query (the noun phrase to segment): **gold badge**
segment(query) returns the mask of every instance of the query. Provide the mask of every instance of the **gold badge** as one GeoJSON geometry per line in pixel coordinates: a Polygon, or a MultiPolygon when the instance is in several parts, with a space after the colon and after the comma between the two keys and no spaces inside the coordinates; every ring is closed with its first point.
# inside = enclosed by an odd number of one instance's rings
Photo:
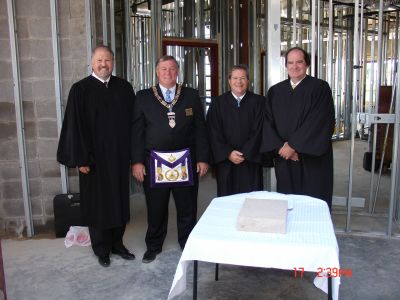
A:
{"type": "Polygon", "coordinates": [[[192,116],[193,114],[192,108],[189,108],[185,109],[186,116],[192,116]]]}

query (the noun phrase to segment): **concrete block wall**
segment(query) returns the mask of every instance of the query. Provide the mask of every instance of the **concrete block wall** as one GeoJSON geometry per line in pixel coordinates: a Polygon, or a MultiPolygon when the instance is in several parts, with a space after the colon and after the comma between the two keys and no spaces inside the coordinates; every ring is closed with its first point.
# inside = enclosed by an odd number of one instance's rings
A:
{"type": "MultiPolygon", "coordinates": [[[[53,197],[61,191],[60,167],[56,160],[56,152],[58,139],[52,42],[51,33],[50,0],[15,0],[17,33],[20,65],[21,87],[27,156],[28,162],[29,192],[32,203],[32,210],[35,224],[45,224],[53,218],[53,197]]],[[[25,223],[22,191],[15,110],[7,6],[6,1],[0,1],[0,163],[0,235],[6,232],[20,234],[25,223]]],[[[71,84],[87,75],[86,47],[85,8],[84,1],[78,0],[58,0],[58,15],[60,39],[60,53],[62,88],[62,97],[65,104],[71,84]]],[[[75,170],[69,170],[70,191],[74,192],[78,191],[78,182],[75,170]]]]}

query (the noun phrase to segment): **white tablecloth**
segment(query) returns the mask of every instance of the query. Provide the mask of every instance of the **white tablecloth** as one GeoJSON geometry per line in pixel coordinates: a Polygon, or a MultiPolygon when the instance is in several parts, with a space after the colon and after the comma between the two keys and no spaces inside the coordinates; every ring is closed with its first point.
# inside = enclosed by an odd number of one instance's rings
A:
{"type": "MultiPolygon", "coordinates": [[[[171,299],[180,294],[186,289],[186,272],[188,264],[194,260],[216,263],[293,270],[297,268],[304,268],[304,271],[316,272],[320,268],[339,268],[339,251],[335,234],[327,204],[323,201],[312,197],[296,195],[287,195],[262,191],[222,197],[213,199],[193,230],[190,235],[179,262],[169,294],[168,299],[171,299]],[[278,234],[236,231],[236,225],[237,217],[245,198],[264,198],[287,199],[289,203],[289,207],[294,206],[288,213],[286,234],[278,234]]],[[[328,281],[326,277],[315,277],[314,284],[327,293],[328,289],[328,281]]],[[[338,299],[338,294],[340,281],[340,277],[333,277],[332,282],[332,295],[334,300],[338,299]]]]}

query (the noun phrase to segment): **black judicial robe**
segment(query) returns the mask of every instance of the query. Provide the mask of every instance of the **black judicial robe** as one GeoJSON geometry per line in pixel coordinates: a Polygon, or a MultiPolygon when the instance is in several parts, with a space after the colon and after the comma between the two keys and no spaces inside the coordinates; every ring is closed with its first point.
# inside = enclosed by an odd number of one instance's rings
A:
{"type": "MultiPolygon", "coordinates": [[[[179,150],[185,148],[190,148],[193,164],[193,172],[196,172],[196,162],[209,162],[209,146],[203,107],[197,90],[187,87],[182,87],[181,93],[176,103],[173,108],[175,115],[176,124],[174,128],[169,127],[167,114],[169,110],[158,101],[151,88],[142,90],[137,93],[136,101],[134,107],[134,112],[132,130],[132,157],[132,163],[142,163],[148,166],[148,157],[150,150],[166,151],[171,150],[179,150]]],[[[163,98],[162,93],[157,84],[157,90],[160,97],[163,98]]]]}
{"type": "Polygon", "coordinates": [[[325,200],[331,207],[333,187],[333,156],[331,139],[335,123],[335,115],[331,89],[326,81],[306,76],[293,90],[289,80],[285,80],[271,87],[267,94],[266,110],[261,148],[261,152],[275,152],[274,161],[278,192],[290,194],[304,194],[325,200]],[[286,141],[299,155],[299,161],[286,160],[280,157],[277,153],[286,141]]]}
{"type": "Polygon", "coordinates": [[[90,166],[91,171],[87,174],[79,173],[79,178],[82,220],[86,225],[100,229],[105,229],[123,226],[130,219],[129,201],[130,151],[132,110],[135,95],[131,85],[126,81],[117,77],[111,76],[108,87],[91,75],[72,85],[68,98],[57,154],[57,161],[69,167],[90,166]]]}
{"type": "Polygon", "coordinates": [[[216,168],[217,184],[217,190],[218,196],[223,196],[259,190],[262,190],[262,175],[261,156],[259,151],[260,147],[263,113],[265,102],[265,98],[248,91],[240,102],[240,106],[238,106],[237,101],[229,91],[214,99],[213,100],[207,114],[207,121],[214,166],[216,168]],[[241,151],[244,155],[245,161],[237,165],[231,162],[228,158],[230,153],[234,150],[241,151]]]}

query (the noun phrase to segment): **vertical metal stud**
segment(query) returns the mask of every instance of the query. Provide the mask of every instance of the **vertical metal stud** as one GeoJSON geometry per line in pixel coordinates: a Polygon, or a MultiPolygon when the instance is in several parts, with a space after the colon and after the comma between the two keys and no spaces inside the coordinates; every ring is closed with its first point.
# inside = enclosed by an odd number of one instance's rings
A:
{"type": "MultiPolygon", "coordinates": [[[[57,122],[58,136],[60,136],[62,124],[63,116],[63,108],[62,89],[62,85],[60,63],[59,39],[59,35],[58,18],[57,19],[58,11],[57,0],[50,0],[51,23],[52,37],[53,60],[54,64],[54,77],[56,108],[57,122]]],[[[62,193],[68,193],[68,175],[67,168],[60,164],[61,180],[61,185],[62,193]]]]}
{"type": "MultiPolygon", "coordinates": [[[[375,96],[375,113],[378,113],[379,101],[379,91],[381,83],[381,70],[382,66],[381,62],[382,58],[382,43],[383,21],[383,0],[380,0],[379,8],[378,31],[378,49],[377,53],[376,76],[376,82],[375,80],[376,85],[375,96]]],[[[371,166],[370,187],[369,200],[372,204],[373,194],[374,190],[375,180],[374,176],[376,151],[377,137],[377,129],[378,127],[376,123],[374,123],[374,132],[372,142],[372,161],[371,166]]],[[[371,204],[370,209],[371,214],[373,208],[371,204]]]]}
{"type": "Polygon", "coordinates": [[[102,0],[102,29],[103,43],[104,45],[108,45],[108,38],[107,21],[107,5],[106,0],[102,0]]]}
{"type": "Polygon", "coordinates": [[[27,236],[32,237],[34,233],[32,214],[31,201],[29,191],[29,184],[27,162],[26,151],[24,122],[22,102],[21,87],[18,45],[18,34],[16,26],[15,5],[13,0],[7,0],[7,8],[9,29],[12,66],[12,70],[14,86],[14,96],[16,120],[18,143],[18,151],[20,164],[22,191],[24,206],[25,219],[27,230],[27,236]]]}
{"type": "MultiPolygon", "coordinates": [[[[111,44],[111,48],[114,53],[114,55],[116,55],[115,46],[115,15],[114,10],[115,12],[114,5],[114,0],[110,0],[110,25],[111,29],[110,30],[111,44]]],[[[116,59],[114,56],[114,66],[112,74],[116,76],[117,66],[115,59],[116,59]]]]}
{"type": "Polygon", "coordinates": [[[87,75],[91,74],[92,70],[91,62],[92,42],[93,39],[91,22],[92,22],[91,18],[92,4],[92,0],[85,0],[85,17],[86,37],[86,47],[87,67],[87,75]]]}
{"type": "MultiPolygon", "coordinates": [[[[353,88],[352,86],[353,94],[352,108],[351,123],[351,137],[350,152],[349,175],[348,193],[347,200],[347,206],[346,227],[345,231],[350,233],[351,229],[351,207],[352,199],[353,177],[354,158],[355,136],[357,119],[356,119],[358,91],[359,69],[357,68],[353,68],[353,88]]],[[[359,2],[360,1],[356,0],[354,10],[354,43],[353,50],[354,48],[353,57],[353,63],[358,65],[359,59],[359,2]]]]}
{"type": "Polygon", "coordinates": [[[311,76],[315,77],[315,69],[316,63],[315,59],[316,51],[316,40],[317,42],[316,35],[316,9],[315,4],[316,6],[316,0],[312,0],[311,3],[311,40],[310,38],[311,46],[311,68],[310,72],[311,76]]]}

